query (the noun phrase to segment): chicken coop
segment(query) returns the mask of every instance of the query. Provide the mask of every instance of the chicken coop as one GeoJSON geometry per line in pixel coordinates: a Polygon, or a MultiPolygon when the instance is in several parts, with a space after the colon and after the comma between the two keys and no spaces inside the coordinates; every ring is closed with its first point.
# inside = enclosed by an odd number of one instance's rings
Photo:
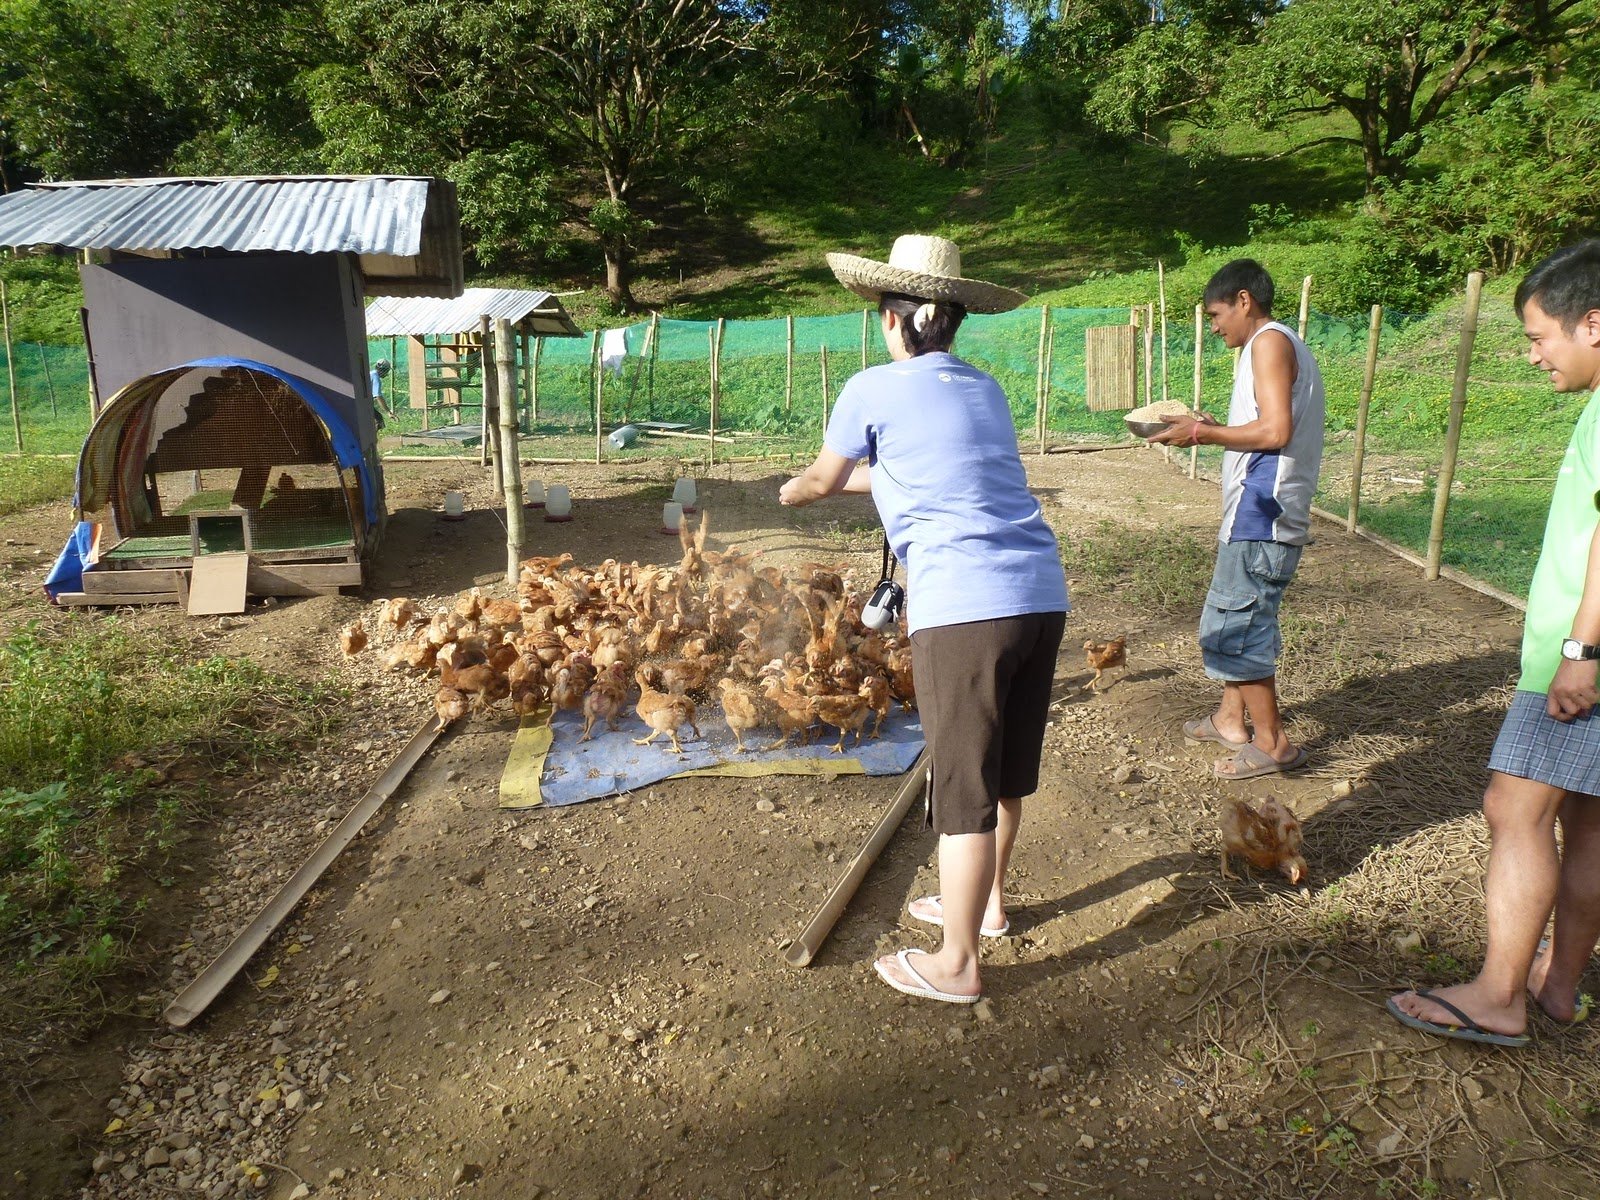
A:
{"type": "Polygon", "coordinates": [[[83,318],[95,418],[80,458],[76,504],[79,524],[45,587],[64,604],[192,603],[192,584],[225,564],[244,595],[306,595],[357,585],[380,540],[386,513],[365,329],[366,295],[454,297],[463,291],[459,221],[453,184],[433,178],[363,177],[135,179],[34,185],[0,197],[0,245],[81,252],[83,318]]]}

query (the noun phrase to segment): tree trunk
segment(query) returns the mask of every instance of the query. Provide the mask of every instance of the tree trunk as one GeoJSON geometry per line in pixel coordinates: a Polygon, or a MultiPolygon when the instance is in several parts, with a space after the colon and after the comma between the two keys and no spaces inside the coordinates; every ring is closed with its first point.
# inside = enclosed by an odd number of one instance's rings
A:
{"type": "Polygon", "coordinates": [[[631,312],[636,307],[631,291],[631,265],[628,253],[625,249],[607,246],[604,250],[606,269],[606,290],[613,304],[622,312],[631,312]]]}

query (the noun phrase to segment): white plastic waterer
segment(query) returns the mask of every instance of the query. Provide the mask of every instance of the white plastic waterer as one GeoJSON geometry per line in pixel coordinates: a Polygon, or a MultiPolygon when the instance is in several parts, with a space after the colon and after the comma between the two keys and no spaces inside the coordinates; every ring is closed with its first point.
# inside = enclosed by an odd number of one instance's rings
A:
{"type": "Polygon", "coordinates": [[[672,497],[674,502],[682,506],[682,512],[686,514],[692,514],[696,512],[697,492],[695,481],[688,477],[682,477],[677,480],[674,486],[672,497]]]}
{"type": "Polygon", "coordinates": [[[675,536],[679,534],[682,523],[684,511],[683,506],[675,501],[670,501],[663,504],[661,533],[675,536]]]}
{"type": "Polygon", "coordinates": [[[571,521],[572,505],[569,488],[565,485],[553,484],[547,489],[545,505],[546,521],[571,521]]]}
{"type": "Polygon", "coordinates": [[[525,495],[525,503],[526,507],[543,508],[546,503],[545,485],[542,479],[532,479],[526,482],[525,495]]]}

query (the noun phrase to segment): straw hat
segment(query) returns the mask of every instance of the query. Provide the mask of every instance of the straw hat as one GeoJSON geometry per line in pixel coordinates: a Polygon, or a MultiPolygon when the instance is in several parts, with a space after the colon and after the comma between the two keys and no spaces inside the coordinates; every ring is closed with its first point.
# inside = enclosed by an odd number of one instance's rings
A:
{"type": "Polygon", "coordinates": [[[875,303],[885,292],[901,293],[921,299],[961,303],[969,312],[994,313],[1015,309],[1028,298],[1020,291],[961,276],[961,252],[954,242],[936,236],[904,235],[896,238],[887,263],[849,254],[830,253],[825,256],[828,264],[844,287],[875,303]]]}

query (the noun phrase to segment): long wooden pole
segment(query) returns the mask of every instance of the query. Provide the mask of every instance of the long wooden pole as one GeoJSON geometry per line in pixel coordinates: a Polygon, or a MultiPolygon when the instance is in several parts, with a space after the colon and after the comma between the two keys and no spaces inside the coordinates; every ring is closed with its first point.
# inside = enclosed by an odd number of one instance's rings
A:
{"type": "Polygon", "coordinates": [[[786,360],[784,405],[786,414],[791,410],[793,394],[794,357],[795,338],[794,331],[794,318],[791,314],[786,319],[786,360]]]}
{"type": "MultiPolygon", "coordinates": [[[[531,432],[535,419],[533,408],[533,398],[534,376],[533,355],[534,339],[530,333],[519,332],[517,336],[521,355],[522,393],[528,407],[528,427],[531,432]]],[[[519,404],[519,433],[521,426],[521,408],[519,404]]]]}
{"type": "Polygon", "coordinates": [[[1310,274],[1304,277],[1301,291],[1298,318],[1298,335],[1301,340],[1305,340],[1308,328],[1309,310],[1309,304],[1313,278],[1310,274]]]}
{"type": "Polygon", "coordinates": [[[604,382],[606,371],[605,363],[600,357],[600,335],[598,331],[594,334],[595,342],[594,352],[596,364],[594,375],[594,393],[592,398],[595,424],[595,464],[601,464],[603,457],[604,382]]]}
{"type": "Polygon", "coordinates": [[[863,308],[862,313],[861,340],[861,368],[864,372],[868,367],[869,335],[869,321],[871,309],[863,308]]]}
{"type": "Polygon", "coordinates": [[[1167,300],[1164,272],[1164,264],[1158,259],[1158,289],[1160,308],[1160,332],[1161,398],[1164,402],[1169,398],[1168,381],[1169,382],[1167,337],[1168,333],[1167,300]]]}
{"type": "Polygon", "coordinates": [[[1358,524],[1368,418],[1374,383],[1382,319],[1382,305],[1374,304],[1371,310],[1368,343],[1354,436],[1354,448],[1346,527],[1349,532],[1355,532],[1358,524]]]}
{"type": "Polygon", "coordinates": [[[786,952],[785,961],[791,966],[803,968],[812,962],[875,862],[894,835],[912,805],[923,795],[928,783],[929,768],[925,749],[914,763],[906,779],[860,850],[807,926],[786,952]]]}
{"type": "Polygon", "coordinates": [[[13,350],[9,320],[8,300],[4,280],[0,278],[0,322],[3,326],[10,404],[15,436],[16,450],[18,454],[24,453],[24,442],[18,404],[13,350]]]}
{"type": "Polygon", "coordinates": [[[500,453],[506,511],[507,555],[507,585],[514,589],[520,579],[520,563],[525,542],[525,514],[518,439],[518,406],[516,402],[516,374],[515,345],[509,320],[502,318],[495,323],[496,363],[499,377],[500,453]]]}
{"type": "Polygon", "coordinates": [[[1484,274],[1475,270],[1468,274],[1463,322],[1453,382],[1443,459],[1438,477],[1424,578],[1433,581],[1439,579],[1446,517],[1457,459],[1470,373],[1472,350],[1476,335],[1484,274]]]}
{"type": "MultiPolygon", "coordinates": [[[[1197,304],[1194,309],[1194,362],[1193,385],[1193,408],[1196,413],[1202,412],[1203,392],[1203,333],[1204,311],[1202,305],[1197,304]]],[[[1192,479],[1197,477],[1198,445],[1190,447],[1190,458],[1187,476],[1192,479]]]]}

